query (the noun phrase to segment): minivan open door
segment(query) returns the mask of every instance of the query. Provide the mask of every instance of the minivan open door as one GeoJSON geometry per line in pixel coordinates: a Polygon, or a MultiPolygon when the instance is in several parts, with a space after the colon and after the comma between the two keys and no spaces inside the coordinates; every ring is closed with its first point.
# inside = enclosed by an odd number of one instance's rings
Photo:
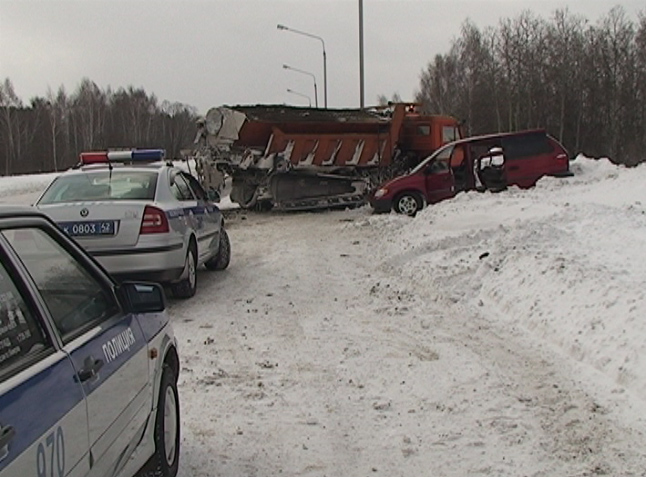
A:
{"type": "Polygon", "coordinates": [[[427,164],[423,171],[425,178],[425,189],[426,201],[430,204],[455,196],[454,178],[449,166],[448,161],[436,158],[427,164]]]}

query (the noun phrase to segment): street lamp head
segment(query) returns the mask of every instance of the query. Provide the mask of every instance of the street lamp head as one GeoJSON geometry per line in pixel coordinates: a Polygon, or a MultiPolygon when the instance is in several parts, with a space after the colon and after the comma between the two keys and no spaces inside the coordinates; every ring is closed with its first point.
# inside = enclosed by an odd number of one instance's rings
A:
{"type": "Polygon", "coordinates": [[[283,69],[290,69],[290,67],[288,65],[284,64],[282,65],[283,69]]]}
{"type": "Polygon", "coordinates": [[[287,30],[289,29],[285,26],[281,24],[278,24],[277,27],[278,30],[287,30]]]}

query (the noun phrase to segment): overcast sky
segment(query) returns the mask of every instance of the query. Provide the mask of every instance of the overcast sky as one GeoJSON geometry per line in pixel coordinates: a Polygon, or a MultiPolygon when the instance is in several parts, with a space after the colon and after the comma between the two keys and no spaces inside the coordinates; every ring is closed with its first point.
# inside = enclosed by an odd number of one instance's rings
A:
{"type": "MultiPolygon", "coordinates": [[[[26,102],[33,96],[45,96],[49,86],[54,90],[63,85],[71,94],[85,76],[102,88],[141,87],[160,100],[190,104],[204,114],[210,107],[225,104],[285,103],[306,106],[309,99],[286,91],[291,90],[309,97],[314,105],[314,78],[317,82],[319,107],[324,103],[323,45],[319,40],[276,28],[278,23],[323,38],[327,55],[328,107],[358,107],[360,102],[358,0],[106,0],[61,1],[0,0],[0,79],[10,78],[18,95],[26,102]],[[284,64],[315,76],[283,68],[284,64]]],[[[396,92],[405,100],[412,100],[422,71],[435,55],[448,52],[452,39],[459,37],[461,24],[468,18],[480,27],[497,26],[501,18],[516,18],[524,9],[548,19],[555,10],[566,8],[595,24],[616,5],[622,5],[630,19],[637,21],[638,13],[646,10],[645,0],[398,0],[364,0],[365,105],[375,104],[380,93],[390,97],[396,92]]]]}

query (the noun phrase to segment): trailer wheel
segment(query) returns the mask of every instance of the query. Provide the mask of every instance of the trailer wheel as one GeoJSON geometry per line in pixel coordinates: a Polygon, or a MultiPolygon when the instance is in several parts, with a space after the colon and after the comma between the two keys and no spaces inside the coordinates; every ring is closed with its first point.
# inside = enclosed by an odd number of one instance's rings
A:
{"type": "Polygon", "coordinates": [[[398,196],[394,203],[394,208],[396,212],[402,214],[407,215],[413,217],[423,208],[423,200],[419,194],[414,192],[405,192],[398,196]]]}

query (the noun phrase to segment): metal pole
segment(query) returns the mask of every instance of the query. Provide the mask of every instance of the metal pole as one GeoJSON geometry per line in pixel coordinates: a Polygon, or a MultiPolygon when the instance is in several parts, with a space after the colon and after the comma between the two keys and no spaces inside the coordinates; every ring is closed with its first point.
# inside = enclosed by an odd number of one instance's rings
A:
{"type": "Polygon", "coordinates": [[[360,72],[360,108],[364,109],[365,105],[364,98],[364,55],[363,32],[363,0],[359,0],[359,40],[360,72]]]}
{"type": "Polygon", "coordinates": [[[279,30],[290,31],[294,33],[300,34],[305,36],[319,40],[321,42],[323,51],[323,61],[324,83],[324,103],[326,110],[328,105],[327,96],[327,77],[326,54],[325,44],[322,37],[305,32],[298,30],[293,29],[278,23],[277,28],[279,30]]]}
{"type": "Polygon", "coordinates": [[[315,99],[316,108],[318,108],[318,104],[317,87],[315,75],[309,72],[295,68],[285,64],[283,64],[283,69],[288,69],[308,75],[312,77],[314,83],[314,87],[315,99]]]}
{"type": "Polygon", "coordinates": [[[327,93],[327,74],[326,59],[326,55],[325,46],[322,39],[321,40],[323,44],[323,53],[324,75],[324,106],[326,110],[328,106],[327,93]]]}
{"type": "Polygon", "coordinates": [[[299,96],[300,96],[308,100],[310,109],[312,105],[310,97],[306,95],[290,89],[285,90],[289,93],[299,96]]]}

